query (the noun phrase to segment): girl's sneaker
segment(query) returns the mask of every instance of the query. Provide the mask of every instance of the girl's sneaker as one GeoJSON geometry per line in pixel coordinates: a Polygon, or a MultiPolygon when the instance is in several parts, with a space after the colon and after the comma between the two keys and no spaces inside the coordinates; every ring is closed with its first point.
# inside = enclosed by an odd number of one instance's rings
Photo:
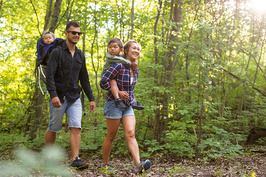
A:
{"type": "Polygon", "coordinates": [[[140,161],[136,167],[135,175],[136,174],[140,174],[147,170],[151,167],[151,161],[147,159],[146,161],[140,161]]]}
{"type": "Polygon", "coordinates": [[[114,169],[111,165],[107,164],[103,166],[103,162],[101,165],[100,172],[102,174],[113,174],[118,172],[118,171],[114,169]]]}

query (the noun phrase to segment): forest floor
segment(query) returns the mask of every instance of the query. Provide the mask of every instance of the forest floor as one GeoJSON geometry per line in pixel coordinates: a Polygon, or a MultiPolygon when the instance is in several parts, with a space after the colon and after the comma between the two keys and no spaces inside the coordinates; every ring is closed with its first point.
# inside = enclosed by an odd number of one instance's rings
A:
{"type": "MultiPolygon", "coordinates": [[[[81,170],[77,170],[73,168],[69,167],[70,163],[69,159],[70,159],[71,152],[68,149],[66,154],[65,152],[66,159],[61,163],[65,166],[68,166],[68,169],[74,177],[107,177],[111,176],[126,177],[134,177],[138,176],[143,177],[189,177],[187,176],[196,177],[217,177],[215,176],[224,177],[266,177],[266,153],[265,149],[262,151],[255,150],[255,153],[251,148],[249,152],[244,155],[240,155],[234,158],[222,158],[210,161],[208,160],[204,161],[202,160],[174,158],[173,156],[164,155],[164,157],[159,158],[154,156],[149,158],[151,160],[152,164],[151,168],[147,171],[141,175],[135,175],[133,165],[131,159],[126,157],[114,157],[110,159],[110,164],[119,172],[115,174],[100,174],[100,165],[102,162],[100,158],[101,154],[99,153],[90,153],[82,152],[80,153],[82,161],[87,162],[89,166],[88,169],[81,170]]],[[[14,154],[10,150],[0,151],[0,162],[5,162],[9,160],[14,160],[14,154]]],[[[32,176],[48,176],[42,173],[36,174],[36,173],[32,176]]],[[[41,152],[38,149],[37,152],[41,152]]]]}
{"type": "Polygon", "coordinates": [[[167,157],[159,159],[154,158],[150,158],[152,165],[150,169],[141,175],[135,175],[133,166],[131,160],[123,159],[111,159],[110,164],[119,172],[114,175],[106,174],[100,174],[100,169],[101,159],[95,159],[83,158],[89,165],[88,169],[81,171],[72,170],[74,176],[83,177],[83,176],[96,177],[114,176],[129,177],[141,176],[154,177],[176,177],[180,176],[185,177],[189,176],[194,177],[210,177],[214,176],[233,177],[249,177],[247,176],[256,177],[266,177],[266,152],[254,152],[246,156],[239,156],[235,158],[229,159],[221,158],[213,161],[197,162],[195,160],[177,159],[167,157]]]}

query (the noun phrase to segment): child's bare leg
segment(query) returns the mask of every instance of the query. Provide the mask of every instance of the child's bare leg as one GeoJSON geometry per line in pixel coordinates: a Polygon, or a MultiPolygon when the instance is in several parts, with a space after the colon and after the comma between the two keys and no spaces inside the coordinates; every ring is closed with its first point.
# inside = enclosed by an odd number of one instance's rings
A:
{"type": "Polygon", "coordinates": [[[116,80],[111,80],[110,83],[111,87],[111,91],[116,101],[119,97],[118,91],[119,93],[119,91],[116,80]]]}

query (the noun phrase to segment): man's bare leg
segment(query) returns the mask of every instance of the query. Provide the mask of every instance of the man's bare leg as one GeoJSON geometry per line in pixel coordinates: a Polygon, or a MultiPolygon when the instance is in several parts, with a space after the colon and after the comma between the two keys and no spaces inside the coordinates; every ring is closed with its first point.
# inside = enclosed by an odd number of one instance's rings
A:
{"type": "Polygon", "coordinates": [[[69,139],[71,148],[72,156],[72,161],[74,161],[76,157],[80,156],[79,155],[80,144],[81,142],[80,128],[71,128],[70,131],[70,135],[69,139]]]}
{"type": "Polygon", "coordinates": [[[47,146],[54,145],[56,138],[56,132],[53,132],[49,130],[47,130],[45,136],[45,146],[47,146]]]}

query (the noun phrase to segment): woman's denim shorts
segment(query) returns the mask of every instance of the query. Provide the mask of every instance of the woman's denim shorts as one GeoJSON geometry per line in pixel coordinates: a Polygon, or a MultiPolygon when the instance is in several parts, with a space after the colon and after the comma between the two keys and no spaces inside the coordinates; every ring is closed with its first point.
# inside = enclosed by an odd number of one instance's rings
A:
{"type": "Polygon", "coordinates": [[[104,115],[106,118],[113,119],[121,119],[122,117],[129,116],[135,116],[134,112],[131,106],[123,109],[117,108],[115,104],[115,101],[106,101],[104,107],[104,115]]]}

